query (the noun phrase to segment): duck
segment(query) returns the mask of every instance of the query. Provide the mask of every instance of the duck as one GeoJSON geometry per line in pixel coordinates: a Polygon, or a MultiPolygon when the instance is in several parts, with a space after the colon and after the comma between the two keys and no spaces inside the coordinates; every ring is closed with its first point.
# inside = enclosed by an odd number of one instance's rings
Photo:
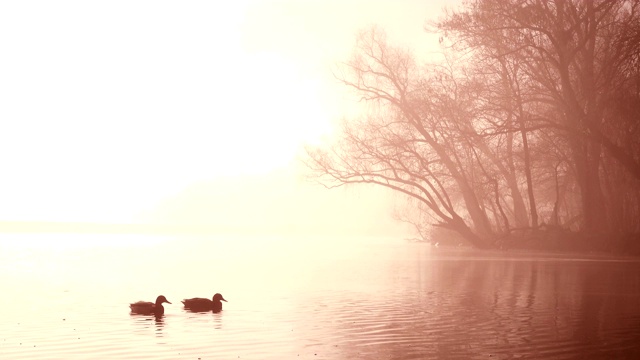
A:
{"type": "Polygon", "coordinates": [[[219,312],[222,310],[222,305],[221,301],[227,302],[220,293],[216,293],[211,300],[204,298],[197,298],[185,299],[181,302],[184,304],[184,308],[191,311],[196,312],[208,311],[219,312]]]}
{"type": "Polygon", "coordinates": [[[156,298],[155,304],[152,302],[140,301],[130,304],[131,312],[135,314],[148,315],[162,316],[164,313],[164,307],[161,305],[164,303],[172,304],[166,298],[165,296],[161,295],[156,298]]]}

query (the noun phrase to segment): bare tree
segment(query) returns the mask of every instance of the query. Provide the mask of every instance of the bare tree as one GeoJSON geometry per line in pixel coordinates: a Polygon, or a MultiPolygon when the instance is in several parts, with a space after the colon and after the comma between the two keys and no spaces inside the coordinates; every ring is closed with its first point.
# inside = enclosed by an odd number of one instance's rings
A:
{"type": "Polygon", "coordinates": [[[443,62],[417,65],[409,52],[389,45],[381,31],[374,28],[359,35],[354,57],[342,67],[336,78],[356,92],[371,111],[361,119],[345,121],[340,138],[328,148],[308,148],[308,165],[327,188],[365,182],[386,187],[412,198],[417,215],[410,221],[422,231],[425,218],[457,232],[477,247],[495,247],[499,237],[521,228],[538,229],[541,224],[599,233],[640,231],[640,43],[640,1],[516,0],[477,0],[466,2],[463,10],[448,13],[435,27],[443,32],[442,45],[449,45],[443,62]]]}
{"type": "Polygon", "coordinates": [[[557,129],[556,133],[568,143],[581,194],[584,229],[600,232],[612,229],[601,182],[603,150],[632,176],[640,180],[640,161],[636,148],[623,145],[618,134],[608,131],[608,127],[614,127],[626,134],[638,132],[622,122],[612,120],[609,116],[611,97],[619,86],[638,73],[637,65],[640,48],[640,20],[638,12],[639,1],[588,1],[566,0],[547,1],[529,0],[480,0],[467,3],[464,10],[450,14],[438,25],[439,29],[455,37],[459,47],[472,48],[483,54],[491,53],[493,57],[519,64],[529,86],[537,90],[539,102],[549,104],[562,116],[550,118],[560,120],[550,124],[557,129]]]}
{"type": "Polygon", "coordinates": [[[339,74],[338,79],[355,91],[378,111],[363,120],[346,122],[343,129],[341,141],[329,149],[309,149],[309,166],[315,170],[325,184],[330,187],[353,183],[373,183],[395,190],[421,202],[440,220],[440,225],[456,230],[470,242],[479,247],[489,247],[493,230],[475,190],[472,176],[462,143],[452,137],[452,123],[466,116],[463,95],[456,91],[456,80],[449,74],[439,72],[431,78],[424,78],[408,52],[390,46],[386,43],[384,34],[375,28],[360,35],[355,57],[343,67],[347,75],[339,74]]]}

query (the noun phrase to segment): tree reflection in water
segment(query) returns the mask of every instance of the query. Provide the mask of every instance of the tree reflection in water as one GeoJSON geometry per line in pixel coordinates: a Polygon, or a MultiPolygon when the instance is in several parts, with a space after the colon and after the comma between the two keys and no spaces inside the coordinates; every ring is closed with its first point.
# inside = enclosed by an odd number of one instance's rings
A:
{"type": "Polygon", "coordinates": [[[416,269],[416,278],[406,278],[398,284],[399,292],[378,294],[374,298],[358,292],[342,293],[340,297],[349,297],[334,309],[334,320],[337,324],[336,348],[342,358],[368,357],[402,359],[441,358],[477,358],[523,356],[534,358],[611,358],[626,358],[640,354],[640,347],[634,343],[640,336],[640,288],[638,276],[638,264],[633,262],[601,261],[549,258],[506,257],[491,254],[458,256],[454,253],[429,259],[416,269]]]}

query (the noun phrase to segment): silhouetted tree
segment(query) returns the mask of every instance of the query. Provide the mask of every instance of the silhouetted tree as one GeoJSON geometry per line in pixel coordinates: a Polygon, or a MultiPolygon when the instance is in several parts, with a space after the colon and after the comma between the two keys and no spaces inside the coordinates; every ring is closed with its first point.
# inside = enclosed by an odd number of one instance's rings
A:
{"type": "Polygon", "coordinates": [[[358,51],[352,60],[345,65],[346,74],[337,76],[343,83],[351,87],[378,111],[360,121],[345,122],[341,140],[329,149],[309,149],[309,166],[314,169],[327,186],[339,186],[351,183],[374,183],[407,195],[423,203],[441,221],[440,225],[456,230],[478,248],[492,246],[488,241],[493,230],[476,192],[476,185],[473,181],[474,169],[470,164],[469,151],[463,142],[458,141],[459,134],[455,129],[454,123],[469,116],[467,111],[473,99],[458,89],[455,77],[442,71],[435,71],[430,78],[420,72],[409,53],[388,45],[382,32],[375,29],[361,34],[357,46],[358,51]],[[467,223],[465,219],[470,219],[472,226],[467,223]]]}
{"type": "MultiPolygon", "coordinates": [[[[479,0],[467,2],[461,11],[451,12],[438,24],[438,28],[452,37],[459,48],[472,48],[480,56],[491,55],[506,62],[518,63],[526,77],[524,81],[538,93],[538,101],[553,107],[559,116],[544,118],[568,144],[571,152],[571,162],[580,188],[584,229],[597,232],[611,230],[611,223],[602,187],[603,150],[633,177],[640,180],[640,163],[638,148],[624,144],[622,140],[638,132],[637,127],[629,126],[628,121],[637,122],[637,114],[626,121],[611,116],[614,95],[621,86],[629,88],[631,82],[637,84],[640,43],[640,20],[638,12],[638,1],[589,1],[567,0],[546,1],[530,0],[479,0]]],[[[637,89],[636,95],[623,97],[630,104],[637,103],[637,89]]]]}
{"type": "Polygon", "coordinates": [[[461,10],[449,12],[435,26],[443,34],[444,60],[435,64],[416,64],[410,52],[388,45],[383,33],[376,29],[360,34],[354,57],[342,67],[336,78],[356,92],[369,106],[370,112],[360,120],[345,121],[340,140],[326,148],[308,149],[308,164],[327,187],[356,183],[372,183],[392,189],[413,199],[420,215],[410,221],[422,231],[425,218],[458,232],[478,248],[495,246],[497,238],[520,228],[537,229],[541,223],[594,233],[640,231],[640,1],[516,0],[477,0],[465,2],[461,10]]]}

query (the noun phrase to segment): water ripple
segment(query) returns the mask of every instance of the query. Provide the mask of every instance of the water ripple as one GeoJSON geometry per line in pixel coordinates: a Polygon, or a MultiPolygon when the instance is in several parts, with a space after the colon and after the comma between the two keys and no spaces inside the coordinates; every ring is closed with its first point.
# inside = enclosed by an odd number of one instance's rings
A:
{"type": "MultiPolygon", "coordinates": [[[[55,260],[33,249],[4,249],[0,266],[0,288],[17,289],[4,299],[0,329],[0,359],[102,358],[117,359],[232,359],[277,359],[298,358],[321,359],[601,359],[640,359],[640,265],[631,261],[581,261],[547,256],[504,259],[496,254],[478,256],[461,253],[439,253],[420,244],[360,245],[337,255],[334,250],[315,246],[311,250],[299,245],[292,247],[308,255],[314,251],[316,262],[291,255],[276,254],[277,262],[267,256],[250,258],[219,256],[213,264],[201,253],[191,256],[182,243],[163,242],[150,259],[83,248],[81,259],[76,252],[58,252],[55,260]],[[221,314],[185,312],[176,299],[185,294],[209,293],[215,285],[229,301],[221,314]],[[162,292],[175,303],[167,306],[164,318],[130,315],[127,304],[141,296],[153,297],[162,292]],[[160,279],[141,282],[134,274],[152,267],[158,257],[166,259],[178,272],[161,269],[160,279]],[[236,278],[203,279],[202,274],[237,274],[236,278]],[[41,304],[42,292],[47,293],[48,303],[41,304]],[[124,266],[106,266],[124,261],[124,266]],[[43,269],[35,265],[45,260],[43,269]]],[[[238,254],[242,254],[241,247],[234,243],[238,254]]],[[[278,246],[280,253],[288,247],[278,246]]]]}

